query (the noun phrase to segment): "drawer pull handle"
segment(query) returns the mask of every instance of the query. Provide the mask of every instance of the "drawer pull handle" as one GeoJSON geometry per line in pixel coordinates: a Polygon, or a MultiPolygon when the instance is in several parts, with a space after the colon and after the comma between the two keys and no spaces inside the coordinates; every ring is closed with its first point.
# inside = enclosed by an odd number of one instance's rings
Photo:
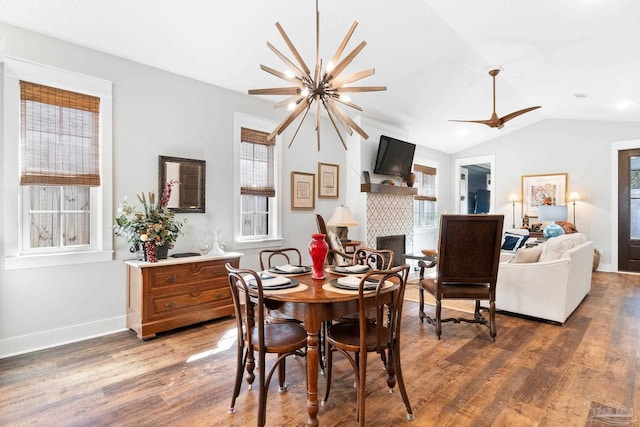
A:
{"type": "Polygon", "coordinates": [[[223,295],[223,294],[219,292],[214,295],[215,299],[221,299],[223,295]]]}
{"type": "Polygon", "coordinates": [[[165,306],[166,308],[171,309],[175,308],[176,304],[176,302],[169,302],[171,303],[166,303],[165,306]]]}
{"type": "Polygon", "coordinates": [[[174,275],[169,276],[165,279],[167,283],[171,283],[175,282],[176,278],[176,277],[175,273],[174,275]]]}

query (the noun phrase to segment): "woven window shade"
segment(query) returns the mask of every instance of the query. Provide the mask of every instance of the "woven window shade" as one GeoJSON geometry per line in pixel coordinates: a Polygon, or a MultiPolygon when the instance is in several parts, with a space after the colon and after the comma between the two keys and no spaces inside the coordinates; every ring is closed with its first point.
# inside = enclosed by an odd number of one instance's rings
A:
{"type": "Polygon", "coordinates": [[[20,185],[29,185],[100,186],[99,162],[99,98],[92,96],[27,82],[20,81],[21,93],[20,185]]]}
{"type": "Polygon", "coordinates": [[[414,164],[413,168],[415,172],[419,174],[418,179],[419,184],[418,189],[419,195],[414,196],[414,200],[437,201],[435,194],[435,180],[437,172],[436,168],[431,167],[418,164],[414,164]]]}
{"type": "Polygon", "coordinates": [[[241,128],[240,180],[241,178],[241,195],[253,195],[271,197],[275,197],[274,170],[274,151],[275,141],[268,141],[268,133],[245,128],[241,128]]]}

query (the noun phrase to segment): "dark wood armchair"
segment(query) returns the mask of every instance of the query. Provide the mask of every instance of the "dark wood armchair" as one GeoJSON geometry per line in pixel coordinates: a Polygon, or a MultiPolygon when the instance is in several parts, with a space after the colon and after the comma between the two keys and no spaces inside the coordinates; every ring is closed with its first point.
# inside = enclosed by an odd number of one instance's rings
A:
{"type": "Polygon", "coordinates": [[[420,293],[425,290],[433,295],[436,301],[435,318],[430,317],[424,313],[424,304],[420,305],[419,317],[434,325],[437,338],[441,339],[442,323],[452,321],[456,323],[463,322],[483,324],[489,328],[491,340],[494,341],[496,336],[495,307],[496,286],[504,215],[443,215],[441,218],[436,278],[420,279],[420,293]],[[475,312],[473,319],[460,317],[441,319],[441,303],[442,299],[462,299],[475,300],[475,312]],[[489,300],[489,320],[480,313],[480,300],[489,300]]]}

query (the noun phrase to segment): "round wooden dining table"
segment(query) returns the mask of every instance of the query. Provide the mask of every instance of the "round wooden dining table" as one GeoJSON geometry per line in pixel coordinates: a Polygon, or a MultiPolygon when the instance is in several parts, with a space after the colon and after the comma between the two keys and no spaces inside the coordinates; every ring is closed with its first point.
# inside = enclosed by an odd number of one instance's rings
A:
{"type": "Polygon", "coordinates": [[[312,279],[311,274],[298,275],[294,276],[298,282],[307,286],[305,290],[287,293],[274,293],[264,292],[265,304],[270,309],[275,309],[302,322],[307,334],[306,366],[307,372],[307,410],[308,414],[307,425],[319,425],[318,416],[318,396],[319,352],[319,333],[323,322],[339,318],[349,314],[358,312],[358,291],[333,292],[322,287],[332,280],[342,276],[327,272],[325,279],[312,279]]]}

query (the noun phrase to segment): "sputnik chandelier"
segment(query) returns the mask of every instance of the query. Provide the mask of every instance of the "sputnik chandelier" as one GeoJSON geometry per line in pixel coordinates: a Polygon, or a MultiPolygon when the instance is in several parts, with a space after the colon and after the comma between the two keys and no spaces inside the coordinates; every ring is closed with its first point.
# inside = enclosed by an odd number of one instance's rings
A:
{"type": "Polygon", "coordinates": [[[321,105],[324,109],[346,150],[347,147],[338,125],[351,136],[354,130],[365,139],[369,138],[367,133],[346,114],[338,103],[362,111],[361,107],[351,102],[346,94],[357,92],[384,91],[386,86],[347,86],[352,83],[375,74],[374,68],[357,72],[344,77],[339,77],[342,72],[347,67],[366,45],[364,40],[352,51],[342,59],[340,58],[358,23],[354,22],[329,63],[324,68],[319,53],[319,21],[318,0],[316,0],[316,62],[313,74],[310,70],[278,21],[275,25],[298,64],[290,60],[268,41],[267,45],[288,68],[286,73],[261,64],[259,68],[268,73],[294,84],[294,86],[274,88],[254,89],[247,91],[251,95],[290,95],[287,99],[274,104],[274,108],[288,107],[291,112],[268,137],[269,141],[280,134],[304,112],[288,147],[290,147],[314,102],[315,102],[315,127],[318,151],[320,150],[320,121],[321,105]]]}

